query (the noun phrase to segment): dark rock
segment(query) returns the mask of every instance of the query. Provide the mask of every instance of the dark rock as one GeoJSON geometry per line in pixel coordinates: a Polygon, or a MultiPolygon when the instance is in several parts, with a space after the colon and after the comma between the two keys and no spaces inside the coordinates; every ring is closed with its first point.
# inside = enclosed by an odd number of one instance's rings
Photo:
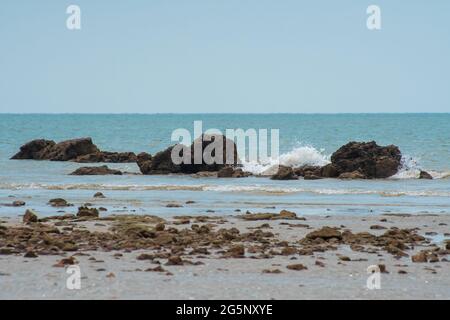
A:
{"type": "Polygon", "coordinates": [[[26,258],[36,258],[39,256],[33,251],[27,251],[24,256],[26,258]]]}
{"type": "Polygon", "coordinates": [[[98,148],[93,144],[91,138],[81,138],[79,139],[74,139],[61,142],[56,144],[55,142],[46,140],[34,140],[22,146],[19,153],[12,157],[12,159],[29,159],[42,160],[65,161],[73,160],[80,156],[92,153],[99,152],[98,148]]]}
{"type": "Polygon", "coordinates": [[[100,151],[95,144],[94,145],[91,138],[85,138],[73,139],[55,143],[54,141],[41,139],[31,141],[22,146],[19,152],[10,159],[27,159],[42,160],[63,161],[86,162],[136,162],[136,155],[131,152],[125,152],[121,153],[100,151]]]}
{"type": "Polygon", "coordinates": [[[99,152],[91,153],[86,155],[80,156],[73,160],[74,162],[83,163],[96,163],[100,162],[109,163],[132,163],[137,161],[137,156],[132,152],[115,152],[97,151],[99,152]]]}
{"type": "Polygon", "coordinates": [[[234,168],[230,166],[226,166],[218,171],[217,176],[219,178],[236,178],[247,177],[251,175],[252,174],[248,172],[244,172],[241,168],[234,169],[234,168]]]}
{"type": "Polygon", "coordinates": [[[13,202],[12,205],[12,206],[17,207],[24,206],[26,203],[25,202],[20,200],[17,200],[13,202]]]}
{"type": "Polygon", "coordinates": [[[99,216],[99,212],[96,208],[80,207],[78,209],[77,217],[91,217],[98,218],[99,216]]]}
{"type": "Polygon", "coordinates": [[[183,261],[180,256],[170,256],[167,261],[166,265],[183,265],[183,261]]]}
{"type": "Polygon", "coordinates": [[[93,197],[96,198],[106,198],[102,192],[96,192],[93,197]]]}
{"type": "Polygon", "coordinates": [[[320,229],[312,232],[306,235],[306,238],[314,240],[315,239],[320,238],[326,240],[333,238],[340,239],[342,239],[342,233],[337,230],[333,228],[329,227],[324,227],[320,229]]]}
{"type": "Polygon", "coordinates": [[[104,166],[88,167],[81,167],[77,169],[69,175],[122,175],[122,172],[118,170],[108,168],[105,164],[104,166]]]}
{"type": "Polygon", "coordinates": [[[356,170],[352,172],[346,172],[342,173],[337,177],[340,179],[366,179],[366,177],[360,170],[356,170]]]}
{"type": "Polygon", "coordinates": [[[273,180],[297,180],[299,176],[295,175],[294,170],[290,167],[282,166],[280,165],[277,172],[270,178],[273,180]]]}
{"type": "Polygon", "coordinates": [[[68,203],[65,199],[59,198],[54,198],[56,199],[52,199],[48,202],[51,206],[56,207],[63,207],[72,206],[72,205],[68,203]]]}
{"type": "Polygon", "coordinates": [[[303,270],[307,270],[307,267],[302,264],[291,264],[293,265],[288,265],[286,268],[290,270],[300,271],[303,270]]]}
{"type": "Polygon", "coordinates": [[[321,167],[317,166],[316,166],[304,165],[306,166],[296,167],[298,168],[293,168],[294,174],[298,176],[315,175],[320,176],[321,174],[321,167]]]}
{"type": "Polygon", "coordinates": [[[47,150],[53,147],[56,143],[53,141],[41,139],[37,139],[29,142],[19,148],[21,150],[10,159],[27,159],[42,160],[42,155],[44,150],[47,150]]]}
{"type": "Polygon", "coordinates": [[[159,152],[152,156],[146,153],[142,153],[137,156],[137,163],[140,169],[143,174],[159,174],[180,173],[189,174],[201,172],[216,172],[229,165],[236,165],[240,163],[237,153],[237,149],[234,142],[221,135],[203,135],[194,141],[191,146],[185,146],[180,144],[172,146],[164,150],[159,152]],[[205,152],[211,155],[218,160],[219,164],[214,161],[210,164],[205,162],[202,156],[201,163],[195,163],[194,159],[195,153],[195,149],[197,149],[197,154],[201,155],[205,152]],[[188,161],[178,164],[172,162],[172,152],[180,157],[185,156],[188,161]],[[232,162],[227,164],[227,150],[230,155],[234,157],[232,162]],[[214,152],[208,152],[215,146],[214,152]],[[217,149],[221,146],[221,149],[217,149]]]}
{"type": "Polygon", "coordinates": [[[325,178],[335,178],[339,176],[339,172],[337,168],[331,163],[322,167],[320,171],[320,175],[325,178]]]}
{"type": "Polygon", "coordinates": [[[334,168],[339,175],[358,171],[364,176],[368,178],[387,178],[397,173],[401,165],[401,153],[398,147],[392,145],[384,147],[378,145],[374,141],[370,142],[351,142],[343,146],[331,155],[331,161],[334,168]]]}
{"type": "Polygon", "coordinates": [[[419,178],[420,179],[433,179],[433,178],[428,172],[424,171],[420,171],[419,178]]]}
{"type": "Polygon", "coordinates": [[[23,217],[23,223],[34,223],[38,222],[38,218],[37,216],[32,210],[28,209],[25,213],[23,217]]]}
{"type": "Polygon", "coordinates": [[[315,180],[322,179],[322,177],[314,174],[309,173],[304,175],[304,180],[315,180]]]}
{"type": "Polygon", "coordinates": [[[427,262],[427,254],[424,252],[422,251],[415,255],[411,256],[412,262],[419,263],[423,263],[427,262]]]}

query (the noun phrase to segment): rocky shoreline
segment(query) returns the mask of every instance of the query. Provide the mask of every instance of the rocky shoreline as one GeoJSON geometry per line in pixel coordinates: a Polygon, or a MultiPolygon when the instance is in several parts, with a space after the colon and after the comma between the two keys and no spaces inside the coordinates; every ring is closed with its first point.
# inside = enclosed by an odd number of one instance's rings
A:
{"type": "MultiPolygon", "coordinates": [[[[448,227],[450,217],[443,215],[428,215],[336,216],[303,216],[291,211],[251,213],[229,216],[181,216],[168,219],[150,215],[105,215],[97,208],[81,207],[77,209],[64,202],[69,211],[76,212],[41,218],[34,212],[28,209],[21,220],[2,218],[0,222],[0,271],[3,280],[14,277],[15,269],[7,269],[11,262],[26,263],[19,268],[33,267],[33,261],[39,261],[46,272],[55,273],[71,265],[79,265],[84,272],[91,273],[88,279],[101,277],[112,280],[98,285],[106,290],[114,281],[130,273],[139,280],[146,274],[154,274],[156,283],[181,278],[187,271],[196,274],[196,283],[210,280],[203,272],[220,274],[224,272],[232,274],[241,267],[236,266],[244,260],[249,269],[245,271],[263,282],[269,277],[291,278],[298,273],[293,279],[301,283],[307,277],[315,278],[309,289],[322,290],[322,299],[331,293],[324,292],[318,277],[332,277],[333,271],[338,274],[358,271],[363,280],[353,289],[357,291],[364,287],[367,267],[374,264],[379,267],[385,280],[394,281],[403,277],[423,277],[434,284],[439,279],[450,284],[450,277],[448,265],[450,256],[450,241],[435,242],[432,237],[439,235],[449,238],[448,227]],[[227,271],[219,270],[221,265],[228,266],[227,271]]],[[[291,293],[285,294],[269,290],[273,298],[291,297],[291,293]]],[[[148,298],[162,298],[171,288],[162,291],[160,295],[148,293],[148,298]]],[[[212,286],[211,290],[217,298],[224,297],[212,286]]],[[[53,199],[52,203],[61,204],[63,199],[53,199]]],[[[198,292],[199,296],[205,297],[206,292],[198,292]]],[[[254,283],[245,283],[250,287],[258,285],[254,283]]],[[[403,297],[415,296],[404,292],[403,297]]],[[[337,282],[343,281],[335,275],[337,282]]]]}
{"type": "MultiPolygon", "coordinates": [[[[170,147],[153,155],[143,152],[137,155],[132,152],[112,152],[100,151],[90,138],[73,139],[56,143],[54,141],[41,139],[31,141],[20,147],[20,151],[10,159],[16,160],[30,159],[35,160],[68,161],[83,163],[136,163],[143,175],[179,174],[193,174],[215,176],[219,178],[239,178],[251,176],[251,172],[245,172],[242,168],[235,143],[221,135],[213,136],[203,135],[189,146],[178,144],[170,147]],[[215,158],[220,160],[211,164],[202,159],[201,163],[195,163],[194,157],[197,146],[202,154],[218,140],[223,149],[213,151],[215,158]],[[182,158],[189,160],[179,164],[173,163],[171,156],[174,148],[182,158]],[[227,161],[227,155],[232,154],[232,161],[227,161]]],[[[393,145],[385,146],[379,146],[375,141],[369,142],[350,142],[340,148],[332,154],[330,163],[324,166],[313,166],[291,167],[279,165],[277,172],[270,176],[273,180],[295,180],[302,176],[305,180],[313,180],[325,178],[354,179],[382,179],[391,177],[399,171],[402,165],[402,154],[398,147],[393,145]]],[[[122,172],[103,166],[98,167],[82,167],[72,173],[72,175],[89,175],[122,174],[122,172]]],[[[431,175],[425,171],[421,171],[418,179],[432,179],[431,175]]]]}

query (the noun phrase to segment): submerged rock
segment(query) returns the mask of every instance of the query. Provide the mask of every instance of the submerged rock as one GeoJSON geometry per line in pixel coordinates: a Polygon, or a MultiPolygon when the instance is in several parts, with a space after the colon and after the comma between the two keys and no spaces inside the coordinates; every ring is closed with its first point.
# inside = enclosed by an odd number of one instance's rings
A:
{"type": "Polygon", "coordinates": [[[111,169],[104,165],[105,166],[85,167],[81,167],[77,169],[69,175],[122,175],[122,172],[119,170],[111,169]]]}
{"type": "Polygon", "coordinates": [[[420,171],[419,178],[420,179],[430,179],[430,180],[434,178],[427,172],[425,171],[420,171]]]}
{"type": "Polygon", "coordinates": [[[54,207],[63,207],[72,206],[72,204],[69,204],[65,199],[59,198],[55,198],[50,200],[49,200],[48,204],[49,204],[54,207]]]}

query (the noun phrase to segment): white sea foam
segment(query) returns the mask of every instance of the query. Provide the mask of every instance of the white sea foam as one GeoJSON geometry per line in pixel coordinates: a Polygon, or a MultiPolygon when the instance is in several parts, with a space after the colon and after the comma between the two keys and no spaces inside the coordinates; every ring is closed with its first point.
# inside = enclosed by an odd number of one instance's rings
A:
{"type": "Polygon", "coordinates": [[[275,173],[277,169],[278,165],[282,165],[292,167],[300,167],[305,165],[309,165],[322,166],[330,163],[329,156],[325,155],[323,150],[318,150],[311,146],[299,146],[286,153],[280,155],[278,161],[275,159],[270,159],[264,163],[250,162],[243,162],[243,169],[254,174],[263,175],[271,175],[275,173]]]}
{"type": "Polygon", "coordinates": [[[352,188],[325,188],[303,187],[291,187],[272,185],[259,184],[239,185],[230,184],[228,185],[212,185],[208,184],[198,185],[123,185],[101,184],[63,184],[53,185],[34,183],[28,184],[0,184],[0,189],[17,190],[37,189],[52,190],[93,190],[130,191],[203,191],[216,192],[239,193],[262,194],[270,194],[274,195],[281,194],[307,193],[325,195],[378,195],[384,197],[412,196],[429,197],[450,197],[450,192],[443,190],[372,190],[352,188]]]}
{"type": "Polygon", "coordinates": [[[441,172],[433,170],[428,170],[423,168],[420,164],[420,159],[406,155],[402,156],[402,165],[398,173],[390,178],[395,179],[418,179],[421,171],[425,171],[429,173],[434,179],[444,179],[450,177],[450,172],[444,171],[441,172]]]}

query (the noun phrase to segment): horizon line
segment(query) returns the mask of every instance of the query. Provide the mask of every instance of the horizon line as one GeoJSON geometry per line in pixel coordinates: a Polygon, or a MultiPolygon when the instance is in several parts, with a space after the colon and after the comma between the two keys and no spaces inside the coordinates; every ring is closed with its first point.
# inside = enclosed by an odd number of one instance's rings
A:
{"type": "Polygon", "coordinates": [[[67,112],[60,113],[58,112],[0,112],[0,115],[226,115],[271,115],[275,114],[284,115],[355,115],[399,115],[430,114],[450,114],[450,110],[449,112],[335,112],[337,113],[329,112],[251,112],[247,113],[241,112],[175,112],[148,113],[134,112],[111,112],[89,113],[67,112]]]}

